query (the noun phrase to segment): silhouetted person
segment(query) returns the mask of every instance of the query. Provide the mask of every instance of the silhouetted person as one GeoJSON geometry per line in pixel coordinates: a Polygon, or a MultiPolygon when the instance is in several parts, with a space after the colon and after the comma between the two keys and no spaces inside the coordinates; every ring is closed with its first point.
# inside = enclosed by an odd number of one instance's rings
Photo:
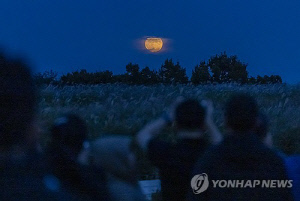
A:
{"type": "Polygon", "coordinates": [[[49,164],[50,164],[52,173],[62,181],[71,193],[84,200],[108,200],[109,197],[106,188],[105,176],[103,171],[99,168],[89,165],[89,161],[88,155],[82,155],[85,151],[83,146],[87,138],[88,131],[85,122],[79,117],[73,114],[68,114],[56,119],[56,120],[51,130],[52,141],[48,150],[49,164]]]}
{"type": "Polygon", "coordinates": [[[163,116],[145,126],[136,136],[136,141],[140,147],[144,150],[150,160],[159,170],[161,178],[161,185],[163,200],[173,201],[174,200],[184,200],[190,185],[189,175],[195,162],[199,155],[201,155],[208,146],[208,142],[204,138],[204,132],[206,127],[210,134],[210,139],[211,143],[216,144],[222,140],[222,137],[214,125],[212,118],[212,111],[213,113],[212,103],[204,100],[201,106],[198,101],[193,99],[183,100],[179,98],[171,107],[169,112],[164,114],[163,116]],[[177,141],[175,144],[161,140],[158,137],[163,129],[173,124],[175,122],[177,141]]]}
{"type": "MultiPolygon", "coordinates": [[[[218,145],[208,150],[203,156],[199,158],[194,168],[191,178],[195,175],[205,173],[207,174],[210,183],[207,190],[199,194],[194,194],[191,189],[187,200],[215,200],[213,201],[240,200],[271,200],[275,201],[292,200],[290,188],[270,187],[262,187],[259,185],[253,187],[253,180],[259,180],[261,185],[264,180],[284,180],[288,180],[283,159],[265,145],[255,132],[257,119],[259,114],[257,102],[250,96],[243,94],[238,94],[230,98],[225,109],[225,120],[229,131],[223,141],[218,145]],[[235,187],[223,187],[218,186],[214,187],[212,180],[227,180],[243,181],[245,184],[248,179],[252,184],[244,188],[243,184],[235,185],[235,187]]],[[[198,190],[194,183],[194,191],[198,190]]]]}
{"type": "Polygon", "coordinates": [[[292,139],[292,141],[288,143],[293,150],[293,153],[289,153],[291,154],[287,156],[285,160],[289,178],[293,180],[293,186],[292,190],[294,197],[295,200],[300,200],[300,146],[299,148],[300,142],[300,127],[298,127],[290,130],[289,132],[292,132],[294,136],[297,136],[296,139],[292,139]]]}
{"type": "Polygon", "coordinates": [[[132,142],[131,138],[123,136],[112,136],[108,137],[105,137],[98,139],[94,142],[91,149],[93,156],[95,165],[104,169],[106,175],[107,181],[107,185],[109,190],[110,196],[114,201],[145,201],[145,197],[142,192],[138,183],[138,174],[136,164],[136,158],[134,153],[132,149],[132,142]]]}
{"type": "Polygon", "coordinates": [[[72,196],[64,191],[59,182],[46,174],[44,170],[44,166],[40,159],[40,157],[36,150],[37,144],[37,136],[34,130],[35,126],[34,115],[35,117],[36,97],[36,93],[35,89],[29,68],[23,63],[19,61],[6,58],[4,54],[0,53],[0,184],[1,188],[0,195],[0,200],[10,201],[61,200],[72,200],[72,196]]]}
{"type": "MultiPolygon", "coordinates": [[[[277,154],[281,157],[285,159],[285,161],[287,172],[289,179],[293,180],[293,184],[292,191],[294,198],[294,200],[300,200],[300,151],[297,155],[297,149],[295,153],[295,154],[290,155],[286,155],[282,152],[278,150],[276,150],[277,154]]],[[[255,132],[259,137],[268,147],[273,148],[273,142],[271,134],[269,132],[269,121],[268,117],[264,114],[260,113],[258,117],[257,123],[256,125],[255,132]]],[[[289,132],[292,132],[295,136],[299,136],[299,128],[295,128],[297,129],[293,129],[289,132]]],[[[294,144],[292,147],[296,148],[299,144],[299,140],[294,140],[296,141],[290,142],[294,144]]]]}

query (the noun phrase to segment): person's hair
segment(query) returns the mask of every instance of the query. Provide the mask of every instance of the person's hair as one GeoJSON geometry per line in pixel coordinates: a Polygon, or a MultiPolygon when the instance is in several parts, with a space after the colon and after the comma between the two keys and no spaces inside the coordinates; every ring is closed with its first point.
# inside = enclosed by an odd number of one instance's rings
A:
{"type": "Polygon", "coordinates": [[[234,130],[234,131],[241,132],[249,131],[255,128],[256,121],[258,114],[258,106],[255,99],[251,96],[246,94],[236,94],[231,97],[228,101],[225,108],[225,115],[227,126],[234,130]]]}
{"type": "Polygon", "coordinates": [[[34,116],[35,111],[36,95],[32,77],[30,69],[22,62],[18,60],[9,59],[4,54],[0,52],[0,136],[1,140],[0,142],[0,146],[8,148],[14,145],[24,145],[25,141],[27,140],[34,116]]]}
{"type": "Polygon", "coordinates": [[[255,128],[255,133],[260,139],[264,139],[267,135],[269,131],[269,120],[267,116],[263,113],[260,112],[258,116],[257,121],[255,128]]]}
{"type": "Polygon", "coordinates": [[[83,144],[86,139],[88,134],[87,127],[86,123],[79,116],[72,114],[67,114],[55,120],[54,124],[51,129],[52,141],[52,145],[56,146],[54,147],[59,147],[60,150],[64,150],[70,152],[69,154],[71,154],[75,157],[80,152],[83,147],[83,144]]]}
{"type": "Polygon", "coordinates": [[[178,105],[175,111],[175,120],[178,130],[190,130],[188,131],[202,129],[204,125],[205,111],[204,109],[197,100],[191,99],[189,99],[184,101],[178,105]]]}

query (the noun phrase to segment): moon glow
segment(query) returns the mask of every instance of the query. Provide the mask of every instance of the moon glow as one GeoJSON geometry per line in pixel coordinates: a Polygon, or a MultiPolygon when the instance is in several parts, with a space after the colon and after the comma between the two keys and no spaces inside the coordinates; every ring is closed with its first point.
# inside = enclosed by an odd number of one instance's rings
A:
{"type": "Polygon", "coordinates": [[[145,48],[151,52],[158,52],[162,49],[163,45],[163,40],[160,38],[155,38],[151,37],[153,38],[147,38],[145,41],[145,48]]]}

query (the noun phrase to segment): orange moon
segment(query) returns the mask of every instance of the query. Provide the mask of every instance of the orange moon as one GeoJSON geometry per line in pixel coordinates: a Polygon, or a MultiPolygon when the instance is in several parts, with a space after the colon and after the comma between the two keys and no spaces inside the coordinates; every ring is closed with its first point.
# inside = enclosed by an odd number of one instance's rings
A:
{"type": "Polygon", "coordinates": [[[145,48],[151,52],[158,52],[162,49],[163,45],[163,40],[161,38],[157,38],[151,37],[152,38],[147,38],[145,41],[145,48]]]}

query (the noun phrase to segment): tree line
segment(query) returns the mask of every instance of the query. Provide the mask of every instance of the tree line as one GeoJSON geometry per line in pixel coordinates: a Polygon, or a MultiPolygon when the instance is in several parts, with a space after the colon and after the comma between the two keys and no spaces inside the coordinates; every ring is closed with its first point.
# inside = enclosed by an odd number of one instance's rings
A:
{"type": "Polygon", "coordinates": [[[195,85],[214,83],[229,83],[233,82],[243,84],[269,84],[282,83],[282,78],[278,75],[274,75],[268,76],[268,75],[253,77],[249,77],[247,69],[247,64],[240,61],[236,55],[228,56],[225,52],[218,55],[213,56],[207,61],[201,61],[199,65],[196,65],[192,71],[192,75],[190,81],[186,73],[186,69],[181,66],[179,62],[174,63],[172,59],[166,59],[158,71],[152,70],[148,67],[141,69],[138,64],[130,63],[126,65],[126,73],[117,75],[114,75],[113,72],[107,70],[99,72],[88,72],[84,69],[66,74],[57,79],[57,73],[51,71],[47,71],[43,73],[39,73],[35,75],[36,84],[65,84],[69,85],[80,84],[96,84],[119,83],[134,85],[150,85],[162,83],[165,84],[184,84],[191,83],[195,85]]]}

